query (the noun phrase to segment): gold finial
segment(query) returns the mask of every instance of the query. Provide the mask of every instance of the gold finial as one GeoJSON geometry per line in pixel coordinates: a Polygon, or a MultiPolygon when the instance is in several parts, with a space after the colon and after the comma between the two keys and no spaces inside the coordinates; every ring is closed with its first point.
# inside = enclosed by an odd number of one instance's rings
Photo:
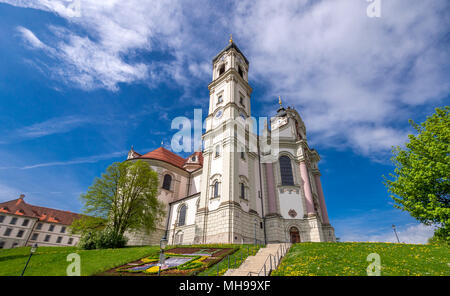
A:
{"type": "Polygon", "coordinates": [[[232,35],[231,33],[230,36],[229,43],[232,43],[233,42],[232,35]]]}
{"type": "Polygon", "coordinates": [[[279,103],[280,107],[282,107],[282,103],[281,96],[279,96],[279,103]]]}
{"type": "Polygon", "coordinates": [[[163,139],[161,142],[161,148],[164,144],[163,139]]]}

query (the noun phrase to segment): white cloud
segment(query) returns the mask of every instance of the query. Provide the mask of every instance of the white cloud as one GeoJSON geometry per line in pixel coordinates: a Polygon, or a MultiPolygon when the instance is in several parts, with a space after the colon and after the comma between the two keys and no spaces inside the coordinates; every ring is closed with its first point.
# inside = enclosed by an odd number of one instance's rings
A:
{"type": "Polygon", "coordinates": [[[93,121],[85,117],[71,116],[63,116],[49,119],[45,121],[37,123],[31,125],[18,128],[9,133],[6,132],[4,138],[5,136],[6,141],[1,142],[0,144],[7,144],[11,142],[37,138],[44,137],[50,135],[56,134],[65,133],[89,123],[93,121]]]}
{"type": "Polygon", "coordinates": [[[64,161],[57,161],[42,163],[21,167],[21,169],[25,170],[38,168],[45,167],[64,166],[71,165],[91,163],[95,163],[101,160],[111,159],[112,158],[123,157],[129,151],[122,151],[118,152],[115,152],[87,157],[64,161]]]}
{"type": "Polygon", "coordinates": [[[31,46],[35,48],[43,49],[46,48],[45,44],[44,44],[35,36],[33,32],[32,32],[26,28],[20,26],[16,28],[21,34],[25,41],[31,46]]]}
{"type": "MultiPolygon", "coordinates": [[[[421,224],[413,225],[405,226],[405,229],[397,229],[397,234],[400,242],[404,243],[415,244],[426,244],[429,238],[433,236],[435,228],[421,224]]],[[[395,234],[392,229],[385,233],[377,235],[368,236],[365,241],[376,242],[398,242],[395,234]]]]}
{"type": "MultiPolygon", "coordinates": [[[[350,147],[359,153],[370,156],[390,150],[391,146],[404,143],[408,131],[405,125],[415,108],[440,103],[450,90],[447,73],[449,57],[446,44],[447,28],[444,14],[448,1],[437,0],[430,3],[418,0],[382,1],[382,18],[369,18],[366,14],[367,2],[362,0],[294,1],[281,0],[261,1],[239,0],[224,8],[207,1],[117,1],[80,0],[81,17],[72,17],[67,1],[57,0],[1,1],[14,5],[51,11],[67,19],[71,25],[65,28],[50,26],[49,30],[58,40],[40,41],[30,30],[22,28],[22,33],[27,40],[61,62],[53,76],[85,89],[104,88],[117,91],[120,83],[143,82],[153,87],[166,82],[188,88],[210,78],[209,58],[215,55],[220,47],[215,40],[226,40],[224,33],[234,32],[234,39],[250,60],[250,80],[267,87],[267,93],[254,100],[275,102],[275,97],[282,95],[286,103],[296,106],[304,118],[310,138],[322,146],[350,147]],[[136,58],[141,52],[160,53],[171,56],[171,60],[146,62],[136,58]]],[[[272,108],[267,107],[268,114],[274,114],[272,108]]]]}
{"type": "Polygon", "coordinates": [[[393,123],[406,122],[409,115],[406,109],[426,103],[438,103],[450,91],[447,74],[449,55],[446,47],[438,43],[445,40],[447,30],[440,13],[446,6],[446,1],[434,1],[431,5],[422,1],[383,1],[382,18],[373,19],[366,16],[367,2],[354,0],[320,1],[273,1],[240,1],[235,22],[240,38],[247,41],[254,79],[266,81],[271,85],[272,97],[281,94],[288,103],[298,107],[307,124],[307,128],[321,144],[349,146],[365,155],[387,150],[407,140],[405,130],[391,127],[393,123]]]}
{"type": "Polygon", "coordinates": [[[434,232],[435,227],[420,224],[407,213],[396,209],[385,210],[381,209],[374,209],[363,211],[357,210],[348,212],[346,218],[335,219],[331,222],[335,228],[336,236],[343,241],[395,242],[398,242],[392,228],[392,224],[396,225],[396,229],[400,242],[416,244],[422,244],[427,243],[428,239],[432,237],[434,232]]]}

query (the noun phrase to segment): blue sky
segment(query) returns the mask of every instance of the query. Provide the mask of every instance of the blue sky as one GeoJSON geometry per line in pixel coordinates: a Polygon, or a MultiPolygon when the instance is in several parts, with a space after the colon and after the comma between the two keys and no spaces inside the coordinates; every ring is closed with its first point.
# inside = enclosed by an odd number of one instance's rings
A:
{"type": "Polygon", "coordinates": [[[179,115],[193,118],[194,108],[201,108],[206,115],[209,96],[207,86],[211,78],[211,59],[228,44],[229,33],[250,61],[250,83],[253,87],[252,116],[273,116],[277,106],[277,96],[282,95],[285,104],[296,108],[305,121],[310,146],[318,150],[322,158],[320,165],[323,186],[331,222],[341,240],[362,241],[395,241],[390,225],[397,224],[401,241],[424,242],[433,230],[416,223],[409,215],[394,208],[382,181],[382,175],[388,175],[393,169],[389,162],[391,145],[403,145],[412,129],[408,126],[408,118],[421,122],[438,107],[449,103],[448,1],[381,0],[381,18],[369,18],[366,13],[368,2],[362,0],[324,1],[231,1],[220,5],[212,1],[130,1],[0,0],[0,201],[13,199],[23,192],[30,203],[80,212],[81,206],[78,197],[112,162],[123,160],[132,144],[138,152],[144,153],[159,147],[161,142],[169,143],[176,130],[171,130],[171,120],[179,115]]]}

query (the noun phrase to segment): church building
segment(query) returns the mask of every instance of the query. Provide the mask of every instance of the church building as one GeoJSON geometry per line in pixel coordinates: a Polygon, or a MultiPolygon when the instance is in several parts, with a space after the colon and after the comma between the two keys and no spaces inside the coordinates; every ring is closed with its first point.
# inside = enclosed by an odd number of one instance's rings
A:
{"type": "Polygon", "coordinates": [[[248,82],[249,62],[231,38],[229,43],[212,61],[212,82],[208,85],[210,96],[208,115],[205,121],[206,130],[202,136],[203,150],[184,158],[162,147],[145,154],[138,154],[133,148],[129,151],[127,161],[145,160],[159,174],[161,187],[158,198],[166,205],[167,217],[157,230],[149,234],[139,232],[127,234],[130,245],[157,244],[164,235],[171,244],[245,243],[306,242],[335,241],[335,234],[328,217],[318,164],[320,160],[319,154],[308,146],[305,125],[295,108],[284,108],[280,99],[279,108],[266,126],[262,135],[258,135],[246,124],[251,115],[252,88],[248,82]]]}

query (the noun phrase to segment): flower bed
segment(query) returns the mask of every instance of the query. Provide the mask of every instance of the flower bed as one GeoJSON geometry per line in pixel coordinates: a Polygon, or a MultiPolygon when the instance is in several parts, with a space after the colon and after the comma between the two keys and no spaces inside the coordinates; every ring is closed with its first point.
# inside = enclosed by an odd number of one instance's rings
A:
{"type": "Polygon", "coordinates": [[[220,261],[226,256],[236,251],[236,248],[215,248],[207,247],[203,248],[197,247],[176,247],[166,251],[164,264],[160,266],[159,261],[159,252],[152,255],[108,271],[107,274],[114,275],[156,275],[159,271],[161,275],[194,275],[206,269],[220,261]]]}

